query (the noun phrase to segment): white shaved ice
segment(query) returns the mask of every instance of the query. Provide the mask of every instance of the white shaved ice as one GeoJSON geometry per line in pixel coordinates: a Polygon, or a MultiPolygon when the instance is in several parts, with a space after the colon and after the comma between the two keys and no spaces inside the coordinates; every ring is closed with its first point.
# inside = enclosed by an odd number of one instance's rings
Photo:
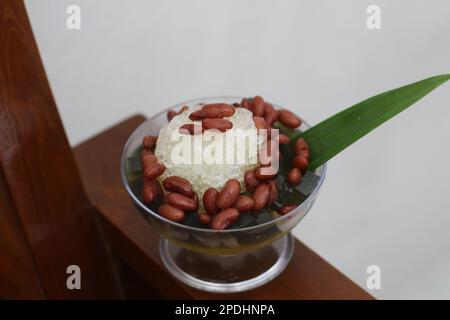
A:
{"type": "MultiPolygon", "coordinates": [[[[246,171],[255,169],[258,165],[258,156],[257,152],[259,144],[257,137],[257,130],[254,124],[251,112],[243,108],[236,108],[236,112],[230,118],[225,118],[233,123],[233,128],[224,133],[212,131],[208,130],[202,134],[192,136],[179,134],[179,129],[182,125],[195,123],[202,124],[198,121],[194,122],[189,119],[189,114],[201,108],[201,106],[195,106],[176,116],[167,124],[162,127],[159,134],[156,147],[155,154],[160,162],[166,166],[165,172],[158,178],[161,182],[166,178],[170,176],[180,176],[190,181],[198,195],[201,203],[202,202],[203,194],[208,188],[213,187],[220,190],[229,179],[238,179],[241,183],[242,190],[244,190],[244,175],[246,171]],[[226,133],[236,139],[239,143],[234,143],[235,151],[235,157],[242,152],[245,154],[245,161],[227,161],[224,158],[222,164],[214,163],[215,153],[219,148],[223,148],[223,144],[219,141],[225,141],[224,137],[226,133]],[[180,138],[188,139],[192,148],[192,157],[196,156],[197,164],[193,161],[179,164],[173,154],[179,154],[175,151],[180,150],[180,138]],[[241,132],[246,132],[251,138],[245,136],[241,132]],[[204,152],[206,147],[209,152],[204,152]],[[204,157],[200,157],[203,153],[204,157]]],[[[229,155],[234,152],[227,146],[226,153],[229,155]]]]}

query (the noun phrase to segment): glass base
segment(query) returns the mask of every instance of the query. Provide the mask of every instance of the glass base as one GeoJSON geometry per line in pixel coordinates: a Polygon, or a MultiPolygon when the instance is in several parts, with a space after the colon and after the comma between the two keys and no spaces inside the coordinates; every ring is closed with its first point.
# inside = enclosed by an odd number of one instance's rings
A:
{"type": "Polygon", "coordinates": [[[185,284],[204,291],[223,293],[239,292],[249,290],[265,284],[280,274],[285,268],[289,262],[292,256],[294,247],[294,242],[291,235],[287,235],[262,248],[249,252],[233,255],[208,255],[187,250],[176,245],[165,238],[161,238],[160,245],[160,255],[163,262],[166,267],[173,276],[185,284]]]}

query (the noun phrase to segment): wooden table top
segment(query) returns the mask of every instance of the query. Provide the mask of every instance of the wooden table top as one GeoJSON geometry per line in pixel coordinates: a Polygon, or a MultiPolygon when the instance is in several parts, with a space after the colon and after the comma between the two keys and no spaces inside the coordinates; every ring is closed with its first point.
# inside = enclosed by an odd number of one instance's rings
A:
{"type": "Polygon", "coordinates": [[[142,116],[137,115],[88,140],[74,148],[75,157],[87,192],[93,204],[99,209],[101,222],[107,238],[113,251],[135,271],[141,275],[149,285],[157,291],[158,296],[165,298],[209,299],[373,299],[373,297],[358,286],[305,245],[299,241],[295,240],[295,249],[292,260],[282,274],[264,286],[243,293],[221,294],[203,292],[186,286],[176,280],[168,273],[159,257],[159,233],[148,225],[135,208],[121,183],[119,166],[121,153],[124,145],[129,136],[138,125],[146,119],[142,116]]]}

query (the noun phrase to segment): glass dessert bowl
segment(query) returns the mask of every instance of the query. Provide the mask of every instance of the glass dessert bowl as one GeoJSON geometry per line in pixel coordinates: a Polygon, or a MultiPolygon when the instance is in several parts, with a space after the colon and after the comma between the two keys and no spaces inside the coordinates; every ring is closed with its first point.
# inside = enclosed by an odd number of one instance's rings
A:
{"type": "MultiPolygon", "coordinates": [[[[281,273],[291,259],[294,243],[289,231],[296,226],[311,208],[318,194],[326,173],[326,164],[311,172],[305,172],[299,185],[293,186],[286,182],[294,154],[290,145],[279,146],[282,157],[276,182],[279,186],[277,202],[256,212],[244,212],[225,229],[212,229],[202,223],[196,213],[187,213],[181,222],[170,220],[160,214],[157,208],[165,202],[162,197],[153,204],[145,203],[142,197],[143,180],[140,155],[142,151],[143,138],[150,135],[158,136],[162,128],[167,128],[168,119],[167,115],[170,110],[180,110],[184,106],[191,108],[205,104],[224,103],[231,105],[241,102],[243,97],[226,97],[203,98],[184,102],[167,109],[144,122],[132,133],[124,148],[121,161],[121,175],[125,187],[141,215],[161,234],[160,249],[161,258],[170,273],[185,284],[202,290],[216,292],[234,292],[247,290],[263,285],[281,273]],[[287,204],[291,205],[290,211],[282,215],[280,209],[287,204]]],[[[303,120],[298,130],[303,131],[310,127],[303,120]]],[[[162,154],[157,148],[155,155],[162,154]]]]}

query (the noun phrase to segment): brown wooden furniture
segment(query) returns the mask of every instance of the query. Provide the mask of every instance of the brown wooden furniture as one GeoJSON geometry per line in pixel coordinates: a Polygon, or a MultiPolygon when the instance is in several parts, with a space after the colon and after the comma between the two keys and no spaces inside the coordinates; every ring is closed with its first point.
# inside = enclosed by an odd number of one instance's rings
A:
{"type": "Polygon", "coordinates": [[[181,284],[170,276],[159,259],[158,246],[159,236],[137,212],[121,184],[119,176],[119,161],[122,148],[128,136],[145,118],[141,116],[135,116],[94,137],[71,150],[68,144],[42,65],[22,1],[2,0],[0,4],[0,252],[0,298],[134,298],[241,299],[369,299],[373,298],[299,241],[296,241],[296,249],[291,263],[279,277],[263,287],[244,293],[221,295],[201,292],[181,284]],[[82,270],[82,290],[67,290],[66,285],[66,267],[71,264],[78,264],[82,270]]]}
{"type": "Polygon", "coordinates": [[[98,213],[87,198],[53,98],[22,1],[2,0],[0,6],[0,167],[1,212],[0,223],[0,297],[57,298],[71,298],[120,297],[119,282],[114,270],[111,256],[96,221],[98,213]],[[74,263],[82,269],[83,290],[68,290],[66,284],[66,268],[74,263]]]}

